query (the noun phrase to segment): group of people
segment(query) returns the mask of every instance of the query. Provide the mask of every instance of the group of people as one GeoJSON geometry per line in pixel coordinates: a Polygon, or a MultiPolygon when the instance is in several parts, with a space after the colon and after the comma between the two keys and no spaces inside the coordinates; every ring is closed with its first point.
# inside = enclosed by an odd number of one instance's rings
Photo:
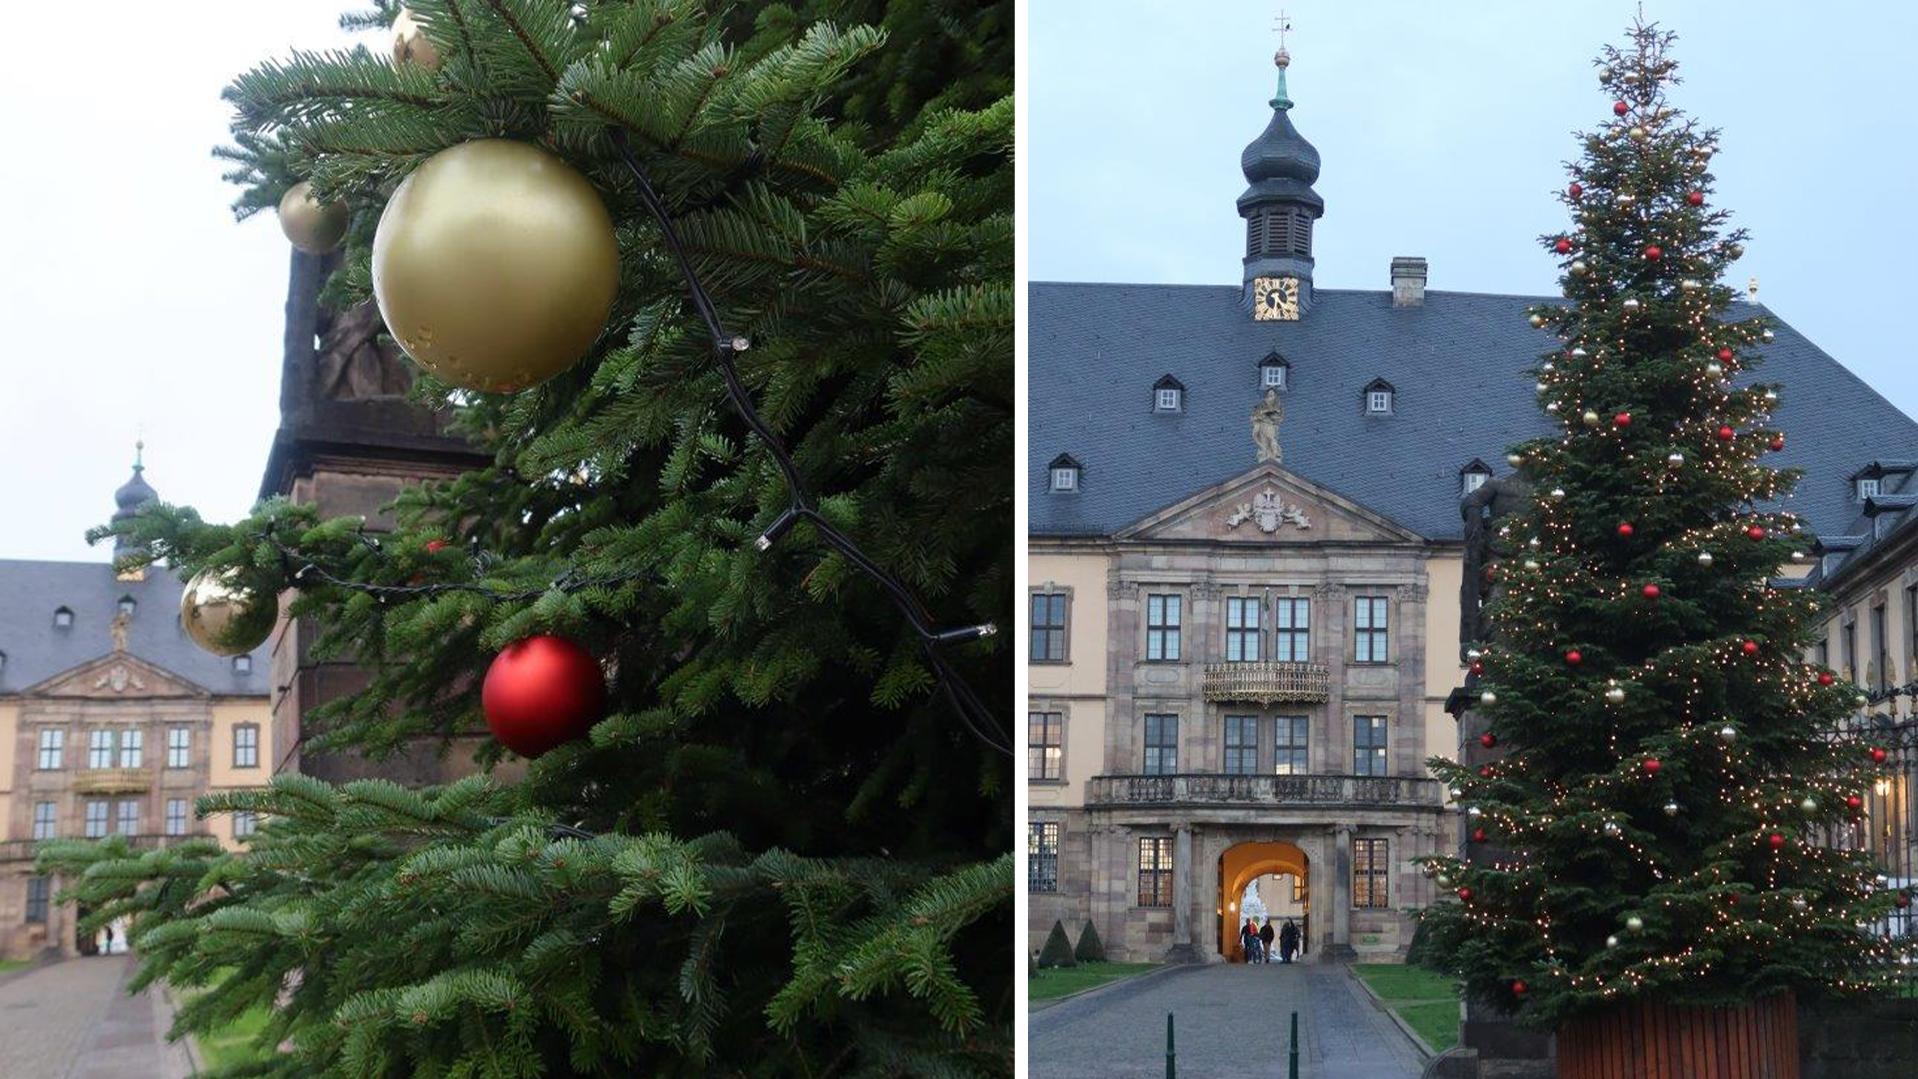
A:
{"type": "Polygon", "coordinates": [[[1246,963],[1272,963],[1272,951],[1276,936],[1280,963],[1290,963],[1300,953],[1301,935],[1295,923],[1289,917],[1282,927],[1275,931],[1271,917],[1267,917],[1262,926],[1255,925],[1251,918],[1246,919],[1241,929],[1241,943],[1246,963]]]}

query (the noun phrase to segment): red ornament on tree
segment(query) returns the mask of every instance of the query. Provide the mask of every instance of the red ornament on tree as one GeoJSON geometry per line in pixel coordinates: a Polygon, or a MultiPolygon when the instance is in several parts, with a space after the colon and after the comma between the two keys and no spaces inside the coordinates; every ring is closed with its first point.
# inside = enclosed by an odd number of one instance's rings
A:
{"type": "Polygon", "coordinates": [[[1615,115],[1623,117],[1629,111],[1629,107],[1626,102],[1622,100],[1614,101],[1613,110],[1615,115]]]}
{"type": "Polygon", "coordinates": [[[1729,442],[1735,438],[1736,432],[1732,427],[1722,425],[1717,430],[1717,438],[1721,441],[1729,442]]]}
{"type": "Polygon", "coordinates": [[[1648,757],[1641,763],[1641,767],[1647,775],[1655,775],[1662,769],[1662,763],[1658,758],[1652,757],[1648,757]]]}
{"type": "Polygon", "coordinates": [[[1497,743],[1497,739],[1495,735],[1489,731],[1480,735],[1478,740],[1483,747],[1488,748],[1494,747],[1497,743]]]}
{"type": "Polygon", "coordinates": [[[1646,246],[1643,251],[1643,255],[1647,261],[1659,261],[1662,257],[1662,248],[1658,245],[1652,244],[1646,246]]]}
{"type": "Polygon", "coordinates": [[[1888,756],[1887,751],[1881,747],[1874,746],[1869,751],[1870,757],[1874,764],[1883,764],[1886,760],[1888,756]]]}
{"type": "Polygon", "coordinates": [[[1527,984],[1522,980],[1514,980],[1511,985],[1511,991],[1514,996],[1523,996],[1527,991],[1527,984]]]}
{"type": "Polygon", "coordinates": [[[1742,652],[1747,655],[1755,655],[1759,650],[1759,646],[1757,642],[1752,640],[1747,640],[1742,643],[1741,648],[1742,652]]]}
{"type": "Polygon", "coordinates": [[[1855,794],[1847,796],[1846,800],[1846,804],[1848,808],[1855,811],[1862,808],[1863,801],[1861,796],[1855,794]]]}
{"type": "Polygon", "coordinates": [[[1828,671],[1822,671],[1817,676],[1817,681],[1820,686],[1829,686],[1833,684],[1834,680],[1834,676],[1828,671]]]}
{"type": "Polygon", "coordinates": [[[1471,834],[1472,841],[1482,843],[1486,841],[1487,835],[1486,831],[1482,828],[1475,828],[1471,834]]]}
{"type": "Polygon", "coordinates": [[[1732,906],[1738,905],[1739,901],[1738,893],[1733,892],[1727,894],[1725,898],[1727,905],[1732,906]]]}
{"type": "Polygon", "coordinates": [[[1469,668],[1470,673],[1477,675],[1482,675],[1485,669],[1483,663],[1479,661],[1474,661],[1469,668]]]}
{"type": "Polygon", "coordinates": [[[1785,438],[1781,435],[1775,435],[1770,441],[1769,446],[1771,450],[1775,452],[1783,450],[1785,446],[1785,438]]]}
{"type": "Polygon", "coordinates": [[[1572,242],[1567,238],[1561,237],[1554,243],[1554,250],[1561,255],[1570,253],[1572,249],[1572,242]]]}
{"type": "Polygon", "coordinates": [[[1721,363],[1730,363],[1735,357],[1734,351],[1727,347],[1721,347],[1717,350],[1716,357],[1721,363]]]}
{"type": "Polygon", "coordinates": [[[1630,538],[1634,533],[1634,528],[1632,524],[1628,522],[1621,522],[1616,529],[1618,535],[1622,538],[1630,538]]]}
{"type": "Polygon", "coordinates": [[[1478,775],[1482,778],[1491,778],[1493,774],[1492,768],[1488,765],[1481,765],[1478,770],[1478,775]]]}
{"type": "Polygon", "coordinates": [[[1783,834],[1774,832],[1769,835],[1768,842],[1772,849],[1777,850],[1782,849],[1786,843],[1786,838],[1783,834]]]}
{"type": "Polygon", "coordinates": [[[1761,526],[1755,524],[1747,528],[1746,533],[1748,537],[1755,541],[1760,541],[1766,538],[1766,530],[1761,526]]]}
{"type": "Polygon", "coordinates": [[[1573,199],[1581,198],[1583,191],[1582,185],[1576,182],[1572,182],[1568,188],[1568,194],[1573,199]]]}
{"type": "Polygon", "coordinates": [[[1472,898],[1473,892],[1469,886],[1460,886],[1457,890],[1457,894],[1460,900],[1469,902],[1472,898]]]}
{"type": "Polygon", "coordinates": [[[536,758],[566,742],[583,737],[603,714],[605,695],[604,677],[598,664],[584,647],[563,637],[540,635],[519,640],[503,649],[488,669],[482,688],[482,706],[491,732],[498,741],[523,757],[536,758]]]}
{"type": "Polygon", "coordinates": [[[427,541],[424,545],[425,551],[429,554],[435,554],[449,546],[448,542],[442,539],[436,538],[427,541]]]}
{"type": "Polygon", "coordinates": [[[1641,590],[1643,596],[1649,599],[1656,599],[1661,595],[1661,591],[1658,585],[1654,584],[1645,584],[1641,590]]]}
{"type": "Polygon", "coordinates": [[[1582,655],[1580,651],[1573,649],[1567,651],[1564,655],[1565,662],[1576,667],[1582,660],[1582,655]]]}
{"type": "Polygon", "coordinates": [[[1687,193],[1686,198],[1686,202],[1693,207],[1703,205],[1704,197],[1701,191],[1694,190],[1687,193]]]}
{"type": "Polygon", "coordinates": [[[1632,421],[1632,415],[1628,412],[1619,412],[1614,417],[1614,423],[1616,427],[1628,427],[1632,421]]]}

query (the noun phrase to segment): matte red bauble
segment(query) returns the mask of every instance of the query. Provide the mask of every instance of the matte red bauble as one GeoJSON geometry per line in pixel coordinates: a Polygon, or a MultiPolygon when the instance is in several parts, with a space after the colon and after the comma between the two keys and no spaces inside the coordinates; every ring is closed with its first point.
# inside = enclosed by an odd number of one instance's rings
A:
{"type": "Polygon", "coordinates": [[[1876,764],[1881,764],[1886,761],[1888,754],[1883,748],[1874,746],[1870,749],[1869,754],[1872,761],[1876,764]]]}
{"type": "Polygon", "coordinates": [[[430,554],[436,553],[444,549],[449,546],[448,542],[442,539],[434,538],[426,542],[424,546],[425,551],[430,554]]]}
{"type": "Polygon", "coordinates": [[[482,687],[482,706],[491,732],[504,746],[525,757],[536,758],[566,742],[583,737],[603,714],[605,698],[604,678],[598,663],[584,647],[568,639],[549,635],[528,637],[506,647],[490,665],[482,687]]]}
{"type": "Polygon", "coordinates": [[[1722,363],[1730,363],[1735,357],[1734,352],[1728,347],[1720,347],[1716,354],[1716,358],[1722,363]]]}
{"type": "Polygon", "coordinates": [[[1846,801],[1848,808],[1855,810],[1860,809],[1863,804],[1862,796],[1854,795],[1847,796],[1846,801]]]}
{"type": "Polygon", "coordinates": [[[1493,748],[1497,743],[1497,738],[1492,732],[1485,732],[1479,737],[1479,741],[1482,746],[1486,748],[1493,748]]]}
{"type": "Polygon", "coordinates": [[[1654,244],[1645,246],[1643,255],[1647,261],[1659,261],[1662,257],[1662,248],[1658,245],[1654,244]]]}
{"type": "Polygon", "coordinates": [[[1618,525],[1616,530],[1618,535],[1623,538],[1630,538],[1634,533],[1634,527],[1628,522],[1623,522],[1618,525]]]}
{"type": "Polygon", "coordinates": [[[1482,778],[1492,778],[1493,773],[1490,765],[1481,765],[1478,770],[1478,775],[1482,778]]]}
{"type": "Polygon", "coordinates": [[[1786,842],[1786,837],[1779,833],[1771,833],[1768,840],[1770,847],[1775,850],[1782,849],[1786,842]]]}
{"type": "Polygon", "coordinates": [[[1629,106],[1622,100],[1614,101],[1613,110],[1615,115],[1623,117],[1629,110],[1629,106]]]}
{"type": "Polygon", "coordinates": [[[1582,660],[1582,655],[1578,650],[1574,649],[1566,652],[1564,656],[1566,662],[1571,665],[1578,665],[1582,660]]]}
{"type": "Polygon", "coordinates": [[[1457,889],[1457,896],[1463,901],[1469,902],[1472,898],[1473,892],[1469,886],[1462,886],[1457,889]]]}
{"type": "Polygon", "coordinates": [[[1785,440],[1783,436],[1779,435],[1772,438],[1769,444],[1770,449],[1775,452],[1784,450],[1785,444],[1785,440]]]}
{"type": "Polygon", "coordinates": [[[1694,206],[1702,205],[1704,198],[1702,192],[1696,190],[1689,192],[1686,196],[1686,200],[1689,205],[1694,206]]]}
{"type": "Polygon", "coordinates": [[[1738,905],[1739,901],[1738,893],[1728,893],[1725,898],[1727,905],[1732,906],[1738,905]]]}
{"type": "Polygon", "coordinates": [[[1476,828],[1471,834],[1472,841],[1481,843],[1486,841],[1487,834],[1483,828],[1476,828]]]}
{"type": "Polygon", "coordinates": [[[1514,996],[1523,996],[1527,991],[1527,984],[1522,980],[1514,980],[1511,985],[1511,991],[1514,996]]]}
{"type": "Polygon", "coordinates": [[[1822,686],[1829,686],[1833,684],[1834,680],[1834,676],[1829,672],[1820,672],[1817,676],[1818,683],[1822,686]]]}
{"type": "Polygon", "coordinates": [[[1654,599],[1659,597],[1661,593],[1660,587],[1655,584],[1645,584],[1641,590],[1642,594],[1647,598],[1654,599]]]}
{"type": "Polygon", "coordinates": [[[1471,674],[1482,675],[1485,669],[1483,663],[1474,661],[1469,668],[1471,674]]]}
{"type": "Polygon", "coordinates": [[[1720,441],[1731,441],[1735,436],[1736,432],[1731,426],[1720,426],[1717,431],[1717,436],[1720,441]]]}
{"type": "Polygon", "coordinates": [[[1766,531],[1762,526],[1752,525],[1746,531],[1747,536],[1755,541],[1763,540],[1766,536],[1766,531]]]}
{"type": "Polygon", "coordinates": [[[1554,250],[1559,254],[1568,254],[1572,249],[1572,245],[1570,240],[1565,238],[1559,238],[1554,245],[1554,250]]]}
{"type": "Polygon", "coordinates": [[[1632,421],[1631,413],[1627,412],[1619,412],[1614,417],[1614,422],[1615,426],[1622,428],[1630,425],[1632,421]]]}
{"type": "Polygon", "coordinates": [[[1576,199],[1581,198],[1583,191],[1582,185],[1574,181],[1568,188],[1568,193],[1571,198],[1576,199]]]}
{"type": "Polygon", "coordinates": [[[1752,640],[1747,640],[1742,643],[1741,649],[1745,655],[1754,655],[1759,651],[1759,647],[1758,643],[1752,640]]]}
{"type": "Polygon", "coordinates": [[[1656,757],[1647,758],[1642,762],[1641,766],[1645,773],[1649,775],[1655,775],[1662,769],[1662,762],[1656,757]]]}

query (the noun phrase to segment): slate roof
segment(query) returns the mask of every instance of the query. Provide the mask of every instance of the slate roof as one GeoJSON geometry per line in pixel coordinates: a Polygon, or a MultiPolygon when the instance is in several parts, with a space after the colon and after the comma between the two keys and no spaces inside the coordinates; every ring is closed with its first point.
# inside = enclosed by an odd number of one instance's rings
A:
{"type": "Polygon", "coordinates": [[[0,669],[0,695],[12,694],[112,652],[110,626],[122,596],[132,596],[136,604],[128,632],[127,652],[218,695],[265,695],[269,691],[265,645],[252,653],[252,671],[246,674],[235,673],[231,659],[203,652],[183,633],[178,618],[182,581],[166,566],[149,566],[144,581],[118,581],[106,562],[0,560],[0,651],[6,658],[0,669]],[[63,605],[74,613],[70,629],[54,628],[55,611],[63,605]]]}
{"type": "Polygon", "coordinates": [[[1855,513],[1838,532],[1821,534],[1816,551],[1820,560],[1805,580],[1806,586],[1834,588],[1842,584],[1850,568],[1861,564],[1874,552],[1906,537],[1918,524],[1918,466],[1918,461],[1881,457],[1854,471],[1847,479],[1853,484],[1861,476],[1879,478],[1880,494],[1854,504],[1855,513]]]}
{"type": "MultiPolygon", "coordinates": [[[[1527,306],[1557,298],[1427,290],[1423,306],[1393,308],[1389,291],[1315,289],[1310,310],[1297,322],[1255,322],[1240,304],[1240,287],[1033,282],[1029,287],[1029,434],[1030,532],[1036,536],[1105,536],[1167,505],[1251,469],[1255,463],[1249,416],[1260,393],[1258,364],[1275,349],[1290,363],[1280,436],[1284,467],[1436,541],[1461,538],[1459,469],[1479,457],[1504,475],[1509,444],[1558,430],[1538,408],[1530,369],[1553,342],[1525,320],[1527,306]],[[1049,494],[1046,464],[1064,452],[1083,464],[1078,494],[1049,494]],[[1151,386],[1168,372],[1185,384],[1183,412],[1153,413],[1151,386]],[[1361,389],[1377,377],[1396,391],[1391,416],[1363,415],[1361,389]]],[[[1861,531],[1849,476],[1877,458],[1918,458],[1918,424],[1768,310],[1776,332],[1757,377],[1783,385],[1776,421],[1788,435],[1786,450],[1765,457],[1768,464],[1807,471],[1785,507],[1802,515],[1813,532],[1861,531]]],[[[1728,317],[1745,318],[1754,310],[1739,302],[1728,317]]]]}

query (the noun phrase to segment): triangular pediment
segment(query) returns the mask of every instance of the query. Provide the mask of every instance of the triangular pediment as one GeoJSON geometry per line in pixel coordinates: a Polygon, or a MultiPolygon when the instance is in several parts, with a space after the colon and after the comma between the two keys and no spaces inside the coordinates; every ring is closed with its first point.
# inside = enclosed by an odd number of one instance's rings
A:
{"type": "Polygon", "coordinates": [[[151,663],[124,652],[113,652],[45,679],[23,691],[22,696],[99,699],[133,699],[210,696],[208,690],[151,663]]]}
{"type": "Polygon", "coordinates": [[[1378,513],[1272,463],[1263,463],[1248,471],[1162,509],[1117,532],[1115,539],[1137,540],[1242,542],[1250,544],[1297,543],[1423,543],[1422,537],[1378,513]]]}

